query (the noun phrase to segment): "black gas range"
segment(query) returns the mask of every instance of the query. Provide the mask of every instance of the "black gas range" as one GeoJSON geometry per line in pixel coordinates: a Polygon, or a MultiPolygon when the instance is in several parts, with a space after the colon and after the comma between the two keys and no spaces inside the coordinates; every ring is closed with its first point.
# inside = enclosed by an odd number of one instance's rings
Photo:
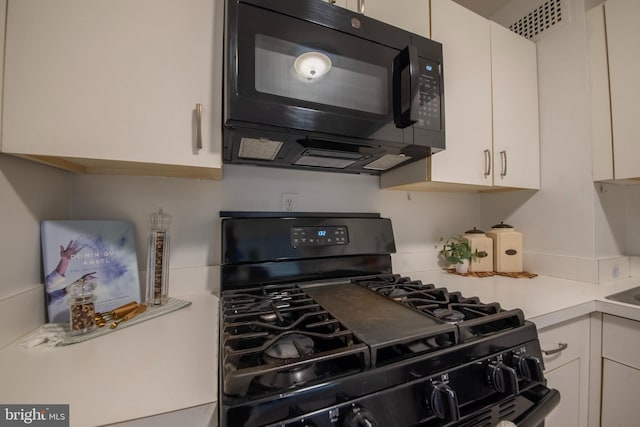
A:
{"type": "Polygon", "coordinates": [[[505,310],[497,302],[490,303],[392,273],[390,254],[396,251],[391,222],[375,214],[339,214],[222,212],[222,250],[220,314],[219,427],[327,427],[494,426],[501,421],[510,421],[519,426],[539,426],[560,399],[558,391],[546,387],[541,353],[535,325],[525,320],[521,309],[505,310]]]}

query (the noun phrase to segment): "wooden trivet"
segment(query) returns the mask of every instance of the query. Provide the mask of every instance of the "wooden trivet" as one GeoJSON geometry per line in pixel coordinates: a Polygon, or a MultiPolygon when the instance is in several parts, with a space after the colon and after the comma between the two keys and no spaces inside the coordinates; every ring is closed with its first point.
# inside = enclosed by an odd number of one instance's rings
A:
{"type": "Polygon", "coordinates": [[[475,272],[461,273],[457,273],[455,269],[447,269],[446,271],[450,273],[455,274],[466,277],[477,277],[479,278],[495,276],[496,275],[513,278],[532,278],[537,277],[537,274],[528,272],[499,273],[497,272],[475,272]]]}

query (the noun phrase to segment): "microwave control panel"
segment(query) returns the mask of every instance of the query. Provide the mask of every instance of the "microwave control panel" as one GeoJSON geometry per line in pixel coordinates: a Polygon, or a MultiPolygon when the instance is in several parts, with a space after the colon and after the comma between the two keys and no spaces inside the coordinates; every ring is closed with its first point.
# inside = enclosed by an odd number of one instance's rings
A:
{"type": "Polygon", "coordinates": [[[419,96],[418,121],[415,125],[426,129],[439,131],[441,128],[441,108],[440,67],[438,63],[423,58],[419,58],[420,75],[419,78],[419,96]]]}
{"type": "Polygon", "coordinates": [[[310,227],[291,227],[291,243],[293,247],[320,246],[345,245],[349,243],[347,226],[337,226],[317,227],[314,226],[310,227]]]}

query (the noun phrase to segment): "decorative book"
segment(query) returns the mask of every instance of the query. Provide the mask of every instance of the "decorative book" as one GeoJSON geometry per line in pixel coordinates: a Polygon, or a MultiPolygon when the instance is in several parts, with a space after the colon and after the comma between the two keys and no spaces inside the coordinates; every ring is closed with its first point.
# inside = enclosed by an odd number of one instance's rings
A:
{"type": "Polygon", "coordinates": [[[42,221],[41,226],[41,239],[48,320],[52,323],[69,323],[69,310],[70,288],[75,284],[89,280],[95,281],[97,285],[93,293],[96,312],[106,312],[132,301],[140,302],[140,284],[133,224],[127,221],[42,221]]]}

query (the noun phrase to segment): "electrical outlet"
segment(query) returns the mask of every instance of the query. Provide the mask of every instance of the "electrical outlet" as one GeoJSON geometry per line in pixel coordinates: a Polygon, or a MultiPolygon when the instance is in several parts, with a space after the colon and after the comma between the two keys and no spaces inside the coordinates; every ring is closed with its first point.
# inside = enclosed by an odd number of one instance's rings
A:
{"type": "Polygon", "coordinates": [[[298,206],[298,194],[294,193],[281,193],[281,202],[282,210],[287,212],[291,212],[297,210],[298,206]]]}

